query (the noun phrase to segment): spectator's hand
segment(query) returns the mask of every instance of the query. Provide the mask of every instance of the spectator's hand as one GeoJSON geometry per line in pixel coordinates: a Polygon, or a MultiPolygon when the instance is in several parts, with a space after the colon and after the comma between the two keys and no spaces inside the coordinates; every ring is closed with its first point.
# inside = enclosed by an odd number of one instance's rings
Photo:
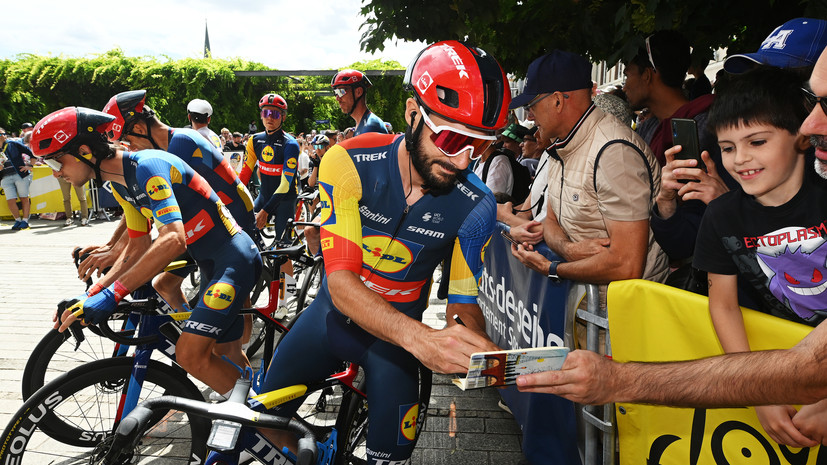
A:
{"type": "Polygon", "coordinates": [[[545,275],[547,273],[550,262],[549,260],[539,253],[535,251],[532,245],[527,243],[523,243],[518,246],[512,244],[511,249],[512,255],[518,259],[522,263],[529,268],[545,275]]]}
{"type": "Polygon", "coordinates": [[[20,167],[20,170],[23,171],[31,172],[33,167],[25,165],[20,167]]]}
{"type": "Polygon", "coordinates": [[[707,151],[703,151],[701,155],[706,167],[706,171],[698,168],[687,168],[678,170],[675,174],[684,178],[697,180],[694,182],[688,182],[684,184],[682,188],[678,190],[678,195],[684,200],[701,200],[706,204],[723,194],[729,191],[729,189],[717,173],[717,167],[707,151]]]}
{"type": "MultiPolygon", "coordinates": [[[[113,266],[120,254],[113,250],[108,246],[101,246],[89,253],[86,259],[81,262],[78,267],[78,276],[81,281],[85,281],[89,279],[96,270],[97,272],[97,277],[100,277],[103,269],[113,266]]],[[[79,256],[82,256],[91,247],[88,247],[79,252],[79,256]]]]}
{"type": "Polygon", "coordinates": [[[794,415],[792,420],[797,430],[807,437],[820,444],[827,446],[827,400],[823,400],[814,404],[803,406],[800,411],[794,415]]]}
{"type": "Polygon", "coordinates": [[[255,217],[256,221],[256,227],[260,230],[264,229],[265,228],[267,224],[268,214],[265,210],[260,210],[260,211],[256,213],[255,217]]]}
{"type": "Polygon", "coordinates": [[[531,245],[535,245],[543,240],[543,227],[542,223],[533,220],[523,224],[511,227],[510,232],[511,236],[517,240],[531,245]]]}
{"type": "Polygon", "coordinates": [[[448,374],[453,373],[466,373],[472,353],[501,350],[485,336],[462,325],[452,325],[440,330],[428,329],[421,337],[417,338],[415,346],[405,348],[426,366],[435,372],[448,374]]]}
{"type": "Polygon", "coordinates": [[[661,189],[656,199],[657,206],[661,217],[668,218],[674,214],[677,208],[678,191],[685,186],[680,182],[677,177],[676,169],[685,168],[691,168],[698,164],[695,160],[684,160],[676,159],[675,155],[680,152],[682,148],[679,144],[670,148],[665,151],[665,158],[666,162],[662,169],[661,176],[661,189]]]}
{"type": "Polygon", "coordinates": [[[576,242],[568,242],[564,248],[563,253],[563,257],[568,261],[575,261],[584,259],[605,252],[607,247],[611,244],[611,239],[607,237],[608,238],[600,238],[588,239],[576,242]]]}
{"type": "Polygon", "coordinates": [[[594,405],[607,403],[612,401],[612,383],[614,379],[614,368],[616,363],[594,352],[582,350],[576,350],[568,354],[561,370],[543,372],[519,376],[516,381],[517,386],[520,391],[554,394],[578,403],[594,405]]]}
{"type": "Polygon", "coordinates": [[[787,405],[772,405],[770,406],[759,406],[754,408],[761,424],[768,435],[777,443],[799,448],[802,447],[811,447],[819,444],[801,433],[791,419],[796,415],[797,411],[794,407],[787,405]]]}

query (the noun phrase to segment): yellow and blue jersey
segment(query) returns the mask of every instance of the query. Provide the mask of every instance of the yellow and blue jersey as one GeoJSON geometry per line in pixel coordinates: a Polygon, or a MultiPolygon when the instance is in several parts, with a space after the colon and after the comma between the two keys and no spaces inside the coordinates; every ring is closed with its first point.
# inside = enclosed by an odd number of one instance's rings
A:
{"type": "Polygon", "coordinates": [[[482,269],[483,253],[494,229],[496,220],[496,203],[490,190],[468,169],[457,176],[456,187],[447,194],[436,196],[427,194],[414,204],[408,207],[397,161],[397,151],[404,137],[371,133],[348,140],[331,148],[324,157],[320,168],[319,181],[321,208],[321,244],[327,273],[343,269],[358,273],[367,287],[410,316],[418,318],[427,306],[431,278],[437,265],[446,257],[452,260],[448,302],[475,303],[482,269]]]}
{"type": "Polygon", "coordinates": [[[281,201],[295,201],[297,194],[295,186],[295,177],[298,165],[299,146],[295,139],[281,130],[277,130],[271,134],[264,132],[257,133],[249,139],[246,147],[244,163],[239,177],[244,186],[250,181],[254,168],[258,164],[260,183],[259,195],[255,200],[255,210],[264,210],[273,215],[281,201]]]}

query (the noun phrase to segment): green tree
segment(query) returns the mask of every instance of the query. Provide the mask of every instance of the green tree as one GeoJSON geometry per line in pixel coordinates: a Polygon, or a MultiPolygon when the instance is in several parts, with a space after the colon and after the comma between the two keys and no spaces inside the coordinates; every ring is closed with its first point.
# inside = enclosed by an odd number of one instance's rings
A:
{"type": "Polygon", "coordinates": [[[754,51],[771,31],[783,22],[796,17],[827,18],[827,2],[820,0],[781,1],[775,0],[703,0],[699,1],[669,0],[423,0],[416,2],[401,2],[397,0],[368,0],[360,11],[367,19],[363,25],[362,48],[370,52],[382,50],[386,40],[422,40],[430,42],[446,39],[466,40],[494,55],[508,72],[523,75],[533,59],[553,49],[564,49],[584,54],[595,60],[605,60],[612,64],[619,59],[631,57],[642,44],[645,36],[659,29],[675,29],[683,32],[696,48],[709,49],[728,47],[730,53],[754,51]]]}

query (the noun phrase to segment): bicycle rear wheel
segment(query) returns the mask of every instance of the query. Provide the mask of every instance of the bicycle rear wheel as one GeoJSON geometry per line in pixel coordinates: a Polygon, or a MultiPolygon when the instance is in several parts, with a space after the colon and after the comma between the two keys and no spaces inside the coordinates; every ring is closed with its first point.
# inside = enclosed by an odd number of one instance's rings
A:
{"type": "MultiPolygon", "coordinates": [[[[55,379],[29,398],[12,418],[0,439],[0,463],[36,464],[43,463],[89,463],[91,456],[107,444],[117,420],[117,412],[122,389],[129,377],[133,364],[132,357],[119,357],[87,363],[55,379]]],[[[132,453],[132,463],[149,463],[161,459],[166,463],[188,463],[193,460],[206,458],[205,442],[210,426],[209,420],[176,411],[158,412],[140,443],[132,453]]],[[[147,377],[141,391],[140,400],[161,395],[173,395],[197,399],[203,398],[191,381],[169,366],[151,359],[148,366],[147,377]]]]}

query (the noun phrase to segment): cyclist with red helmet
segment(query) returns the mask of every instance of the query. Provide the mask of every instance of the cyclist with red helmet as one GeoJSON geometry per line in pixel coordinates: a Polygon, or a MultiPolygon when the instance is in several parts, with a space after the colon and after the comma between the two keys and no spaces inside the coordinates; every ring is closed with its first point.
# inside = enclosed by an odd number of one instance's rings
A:
{"type": "Polygon", "coordinates": [[[284,98],[277,94],[270,93],[263,96],[259,102],[262,123],[265,129],[249,138],[247,143],[244,162],[239,178],[244,185],[248,183],[257,164],[261,183],[258,197],[255,199],[256,225],[260,230],[266,226],[268,216],[274,216],[274,223],[276,231],[276,237],[280,237],[286,225],[288,219],[294,215],[297,192],[295,188],[295,177],[298,164],[299,146],[295,139],[283,130],[283,124],[288,107],[284,98]]]}
{"type": "Polygon", "coordinates": [[[478,158],[496,139],[495,132],[506,125],[510,91],[505,74],[495,59],[480,49],[455,41],[443,41],[425,48],[408,67],[405,83],[414,95],[406,101],[405,116],[410,123],[404,136],[368,134],[334,145],[323,157],[319,173],[321,211],[321,244],[327,276],[317,296],[281,342],[264,385],[267,390],[319,378],[345,360],[358,362],[365,370],[370,403],[370,427],[367,434],[369,464],[407,463],[413,450],[418,412],[418,363],[440,373],[465,372],[471,353],[498,349],[485,335],[485,321],[476,300],[484,250],[496,225],[496,205],[493,195],[468,168],[471,160],[478,158]],[[452,257],[447,315],[458,314],[468,327],[456,324],[451,317],[445,330],[435,330],[420,322],[427,306],[434,270],[445,257],[452,257]]]}
{"type": "MultiPolygon", "coordinates": [[[[181,128],[172,128],[160,121],[156,114],[146,103],[146,90],[134,90],[122,92],[110,98],[103,111],[115,118],[108,135],[111,140],[126,142],[133,151],[156,148],[172,154],[183,160],[207,181],[244,231],[251,237],[255,237],[252,198],[221,151],[215,147],[201,134],[193,129],[181,128]]],[[[186,300],[181,290],[181,285],[186,272],[171,272],[162,274],[153,284],[156,289],[172,307],[179,311],[188,311],[186,300]]]]}
{"type": "Polygon", "coordinates": [[[367,89],[373,85],[368,77],[358,70],[346,69],[336,73],[331,82],[335,97],[342,111],[352,117],[357,124],[354,136],[370,132],[376,132],[384,134],[389,133],[384,122],[367,108],[366,101],[367,89]]]}
{"type": "MultiPolygon", "coordinates": [[[[108,114],[82,107],[68,107],[48,115],[35,126],[31,142],[34,152],[59,176],[76,186],[81,186],[93,178],[99,186],[110,180],[119,203],[123,208],[130,239],[122,257],[100,281],[100,285],[79,299],[83,319],[88,323],[97,323],[109,317],[121,299],[156,275],[174,258],[188,250],[201,270],[201,296],[176,345],[176,361],[188,372],[220,393],[230,392],[238,376],[238,369],[215,354],[216,344],[239,340],[244,324],[238,313],[244,296],[248,295],[262,267],[257,248],[250,237],[242,231],[205,179],[179,158],[161,150],[145,150],[130,153],[111,147],[106,136],[115,118],[108,114]],[[158,224],[158,236],[153,242],[149,235],[149,220],[158,224]]],[[[65,312],[59,330],[64,331],[76,318],[73,313],[75,306],[65,312]]],[[[236,364],[249,365],[238,344],[239,351],[230,357],[236,364]]]]}

